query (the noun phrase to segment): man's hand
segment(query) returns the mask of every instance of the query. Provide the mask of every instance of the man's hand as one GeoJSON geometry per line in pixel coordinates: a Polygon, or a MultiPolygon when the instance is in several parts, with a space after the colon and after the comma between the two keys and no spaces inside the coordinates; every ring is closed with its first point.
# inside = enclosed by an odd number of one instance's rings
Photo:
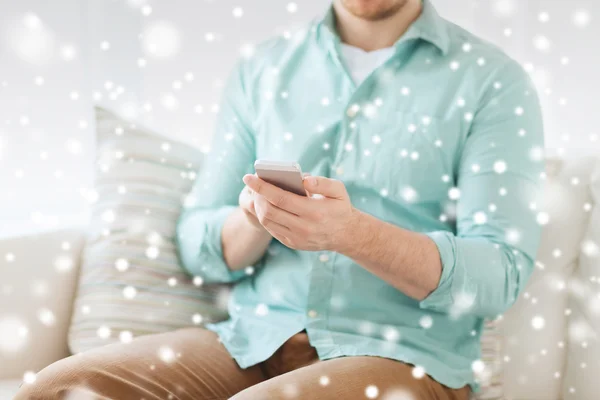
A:
{"type": "Polygon", "coordinates": [[[269,245],[272,239],[271,234],[261,225],[256,216],[254,199],[255,195],[251,189],[246,186],[239,194],[239,208],[235,209],[227,218],[223,226],[221,234],[221,242],[224,261],[231,270],[238,270],[254,264],[263,256],[269,245]]]}
{"type": "Polygon", "coordinates": [[[254,193],[250,187],[245,186],[240,193],[239,198],[239,205],[248,221],[255,228],[262,231],[264,230],[256,215],[254,199],[254,193]]]}
{"type": "Polygon", "coordinates": [[[328,250],[336,251],[347,244],[348,235],[343,233],[353,229],[357,222],[359,214],[353,207],[345,187],[341,181],[322,177],[315,177],[311,176],[304,179],[304,187],[312,196],[303,197],[279,188],[264,181],[254,175],[245,175],[243,181],[253,192],[253,199],[255,214],[261,225],[274,237],[287,246],[294,249],[311,251],[328,250]]]}

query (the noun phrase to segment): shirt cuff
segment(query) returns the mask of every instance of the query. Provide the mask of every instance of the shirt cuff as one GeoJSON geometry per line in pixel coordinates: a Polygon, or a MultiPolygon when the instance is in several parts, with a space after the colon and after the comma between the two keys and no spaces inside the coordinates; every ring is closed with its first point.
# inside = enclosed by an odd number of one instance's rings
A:
{"type": "Polygon", "coordinates": [[[247,275],[244,270],[231,271],[223,259],[223,253],[221,237],[222,229],[226,219],[237,207],[233,206],[226,206],[216,209],[190,210],[183,213],[178,222],[177,229],[178,249],[183,266],[191,274],[202,277],[206,283],[221,283],[237,281],[247,275]]]}
{"type": "Polygon", "coordinates": [[[452,276],[456,267],[456,258],[455,247],[452,233],[445,231],[437,231],[435,232],[425,233],[436,245],[438,249],[442,266],[442,272],[440,280],[436,289],[428,295],[425,299],[420,302],[420,308],[431,309],[438,311],[445,312],[452,306],[453,302],[451,286],[452,286],[452,276]]]}

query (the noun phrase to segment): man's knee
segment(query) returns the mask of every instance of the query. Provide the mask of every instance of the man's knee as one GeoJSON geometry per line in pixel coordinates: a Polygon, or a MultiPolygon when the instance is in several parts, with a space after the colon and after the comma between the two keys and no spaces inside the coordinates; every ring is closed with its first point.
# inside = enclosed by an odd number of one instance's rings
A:
{"type": "Polygon", "coordinates": [[[61,399],[65,398],[70,400],[79,399],[95,399],[92,385],[98,381],[100,360],[93,357],[82,355],[75,355],[56,362],[39,372],[36,376],[35,381],[22,384],[14,400],[47,400],[61,399]]]}

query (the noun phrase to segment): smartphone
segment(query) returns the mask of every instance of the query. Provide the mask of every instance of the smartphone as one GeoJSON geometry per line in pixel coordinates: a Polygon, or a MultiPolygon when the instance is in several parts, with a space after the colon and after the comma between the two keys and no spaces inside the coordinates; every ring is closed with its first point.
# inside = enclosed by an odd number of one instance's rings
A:
{"type": "Polygon", "coordinates": [[[260,160],[256,160],[254,164],[256,175],[263,180],[287,191],[303,196],[307,196],[307,194],[303,184],[303,175],[299,164],[295,162],[260,160]]]}

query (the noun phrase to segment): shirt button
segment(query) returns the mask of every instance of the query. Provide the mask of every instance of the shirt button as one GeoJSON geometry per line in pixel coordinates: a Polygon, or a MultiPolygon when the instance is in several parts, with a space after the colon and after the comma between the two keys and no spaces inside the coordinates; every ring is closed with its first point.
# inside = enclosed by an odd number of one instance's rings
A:
{"type": "Polygon", "coordinates": [[[343,168],[344,167],[337,167],[335,172],[336,172],[337,175],[342,175],[344,171],[343,168]]]}
{"type": "Polygon", "coordinates": [[[325,263],[329,260],[329,256],[326,254],[322,254],[319,256],[319,260],[324,263],[325,263]]]}
{"type": "Polygon", "coordinates": [[[317,311],[313,310],[309,310],[308,312],[308,316],[311,318],[316,318],[318,314],[317,311]]]}
{"type": "Polygon", "coordinates": [[[347,115],[352,118],[356,116],[356,115],[360,109],[360,106],[357,104],[352,104],[347,110],[347,115]]]}

